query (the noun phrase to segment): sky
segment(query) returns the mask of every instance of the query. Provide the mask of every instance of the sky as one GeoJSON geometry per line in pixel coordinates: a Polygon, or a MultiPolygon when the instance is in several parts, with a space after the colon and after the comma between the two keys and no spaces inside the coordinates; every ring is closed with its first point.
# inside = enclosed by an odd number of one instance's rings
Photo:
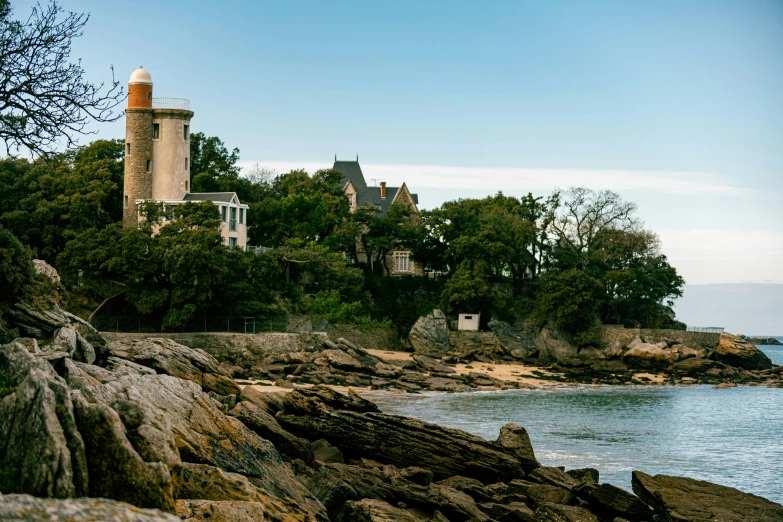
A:
{"type": "MultiPolygon", "coordinates": [[[[109,79],[111,64],[123,84],[139,64],[152,73],[155,95],[188,98],[195,113],[191,130],[221,137],[229,147],[239,147],[243,166],[259,165],[285,172],[293,168],[324,169],[335,159],[359,158],[366,178],[397,185],[404,181],[419,196],[421,208],[435,208],[447,200],[495,194],[539,195],[576,185],[613,190],[638,204],[640,218],[661,237],[664,252],[690,285],[783,281],[783,2],[779,0],[593,1],[382,2],[146,1],[61,0],[65,9],[90,13],[91,20],[73,48],[93,81],[109,79]]],[[[125,134],[123,121],[93,126],[99,138],[120,138],[125,134]]],[[[17,15],[28,12],[32,2],[15,2],[17,15]]]]}

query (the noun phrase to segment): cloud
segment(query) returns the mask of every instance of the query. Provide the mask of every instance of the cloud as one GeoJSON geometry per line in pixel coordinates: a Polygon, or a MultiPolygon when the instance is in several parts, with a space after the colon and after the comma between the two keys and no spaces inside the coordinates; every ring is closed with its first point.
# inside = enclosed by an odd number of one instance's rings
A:
{"type": "Polygon", "coordinates": [[[738,283],[759,281],[770,282],[783,281],[783,233],[763,230],[734,230],[703,228],[691,229],[661,229],[655,230],[661,239],[663,251],[689,284],[730,283],[738,283]]]}
{"type": "MultiPolygon", "coordinates": [[[[731,185],[724,179],[714,174],[694,172],[593,169],[462,167],[430,165],[376,164],[362,164],[362,168],[368,181],[372,179],[384,180],[393,185],[398,185],[405,181],[416,189],[433,188],[443,188],[446,184],[450,189],[494,191],[537,191],[574,186],[584,186],[594,189],[611,189],[616,191],[647,190],[673,194],[693,194],[740,195],[747,191],[731,185]]],[[[271,168],[281,173],[300,168],[312,172],[319,169],[331,167],[331,162],[260,161],[256,162],[243,162],[242,166],[246,168],[256,163],[263,167],[271,168]]]]}

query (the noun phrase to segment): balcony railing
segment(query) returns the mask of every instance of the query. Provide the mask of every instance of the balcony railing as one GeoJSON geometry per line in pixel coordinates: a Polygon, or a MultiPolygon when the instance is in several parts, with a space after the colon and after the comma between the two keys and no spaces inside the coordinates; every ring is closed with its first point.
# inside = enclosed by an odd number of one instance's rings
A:
{"type": "Polygon", "coordinates": [[[162,98],[153,98],[153,109],[171,109],[190,110],[190,104],[189,100],[185,99],[178,98],[160,97],[162,98]]]}

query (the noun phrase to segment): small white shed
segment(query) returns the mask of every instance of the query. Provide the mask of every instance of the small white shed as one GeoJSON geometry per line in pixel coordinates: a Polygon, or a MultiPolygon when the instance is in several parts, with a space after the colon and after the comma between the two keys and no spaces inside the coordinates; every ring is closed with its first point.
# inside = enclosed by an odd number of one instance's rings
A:
{"type": "Polygon", "coordinates": [[[463,331],[478,331],[480,322],[480,314],[458,314],[458,330],[463,331]]]}

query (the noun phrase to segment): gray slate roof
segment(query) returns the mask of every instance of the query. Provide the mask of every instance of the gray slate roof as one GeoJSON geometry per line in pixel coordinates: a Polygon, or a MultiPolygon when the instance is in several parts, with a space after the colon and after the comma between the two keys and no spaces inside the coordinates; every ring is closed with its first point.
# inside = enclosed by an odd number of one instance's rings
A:
{"type": "MultiPolygon", "coordinates": [[[[335,161],[333,168],[343,174],[343,178],[340,183],[344,186],[350,181],[356,190],[357,206],[365,205],[380,206],[379,214],[384,217],[389,205],[391,204],[400,188],[387,186],[386,191],[386,198],[381,198],[381,190],[379,186],[368,186],[364,177],[358,161],[335,161]]],[[[411,194],[414,201],[418,206],[418,194],[411,194]]]]}
{"type": "MultiPolygon", "coordinates": [[[[183,201],[203,201],[224,202],[229,203],[232,198],[236,196],[236,192],[219,192],[211,193],[206,192],[202,193],[186,193],[183,198],[183,201]]],[[[236,201],[239,201],[238,197],[236,201]]]]}

